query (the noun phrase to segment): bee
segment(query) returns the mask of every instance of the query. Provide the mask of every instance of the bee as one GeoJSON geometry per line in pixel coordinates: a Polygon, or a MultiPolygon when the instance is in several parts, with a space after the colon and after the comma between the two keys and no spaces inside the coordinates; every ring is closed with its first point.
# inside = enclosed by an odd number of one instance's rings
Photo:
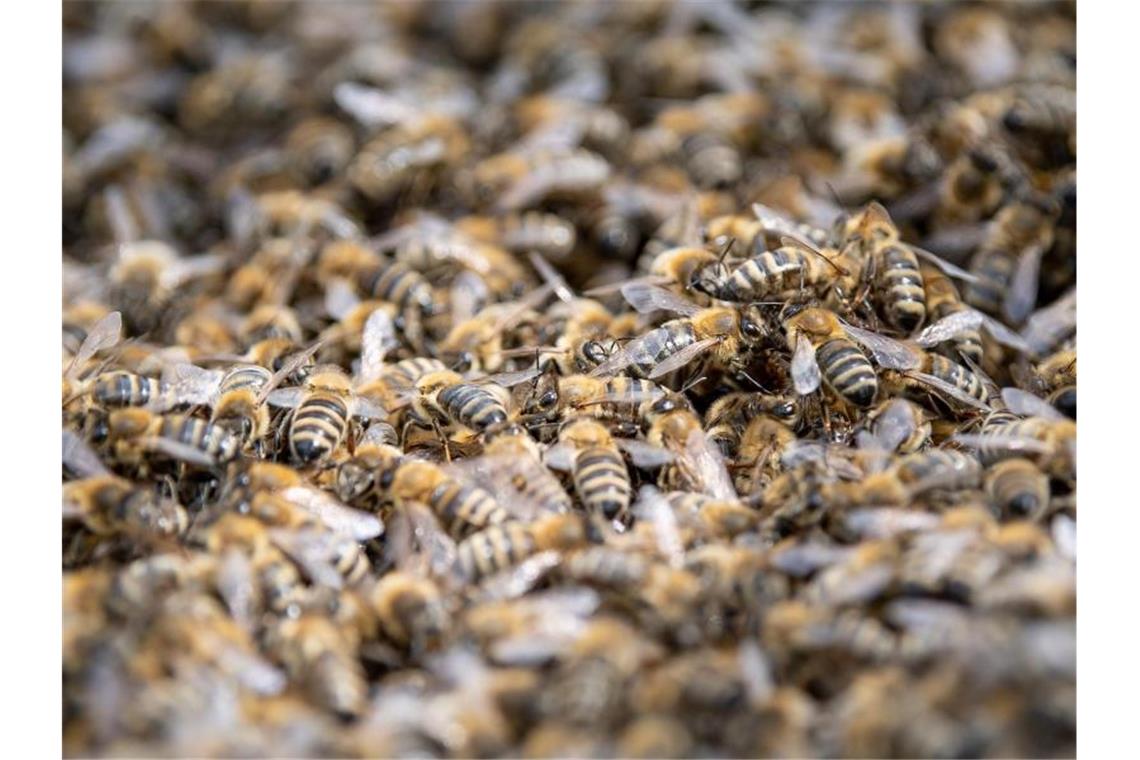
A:
{"type": "Polygon", "coordinates": [[[872,405],[878,392],[878,379],[872,363],[852,339],[834,314],[819,308],[808,308],[786,320],[784,324],[789,348],[793,351],[791,370],[796,390],[802,396],[818,388],[821,376],[833,392],[843,400],[857,407],[867,408],[872,405]]]}
{"type": "Polygon", "coordinates": [[[569,550],[584,544],[587,539],[587,531],[581,515],[569,513],[544,516],[531,523],[508,522],[486,528],[466,538],[458,545],[456,562],[463,577],[475,582],[511,567],[539,552],[569,550]]]}
{"type": "Polygon", "coordinates": [[[981,245],[971,259],[969,268],[976,281],[966,284],[965,295],[967,302],[990,315],[1003,315],[1015,324],[1021,323],[1036,306],[1038,270],[1041,258],[1052,243],[1055,211],[1046,200],[1031,197],[1024,200],[1015,200],[1003,206],[989,224],[981,245]]]}
{"type": "MultiPolygon", "coordinates": [[[[921,269],[926,292],[927,312],[934,324],[953,315],[968,312],[969,308],[961,301],[958,290],[952,281],[936,267],[923,263],[921,269]]],[[[964,326],[952,339],[955,352],[978,365],[982,362],[984,350],[981,336],[977,327],[964,326]]]]}
{"type": "Polygon", "coordinates": [[[685,315],[669,321],[629,342],[590,373],[595,376],[612,375],[624,370],[636,377],[653,380],[688,365],[703,354],[708,353],[710,362],[719,367],[733,368],[741,364],[741,356],[767,336],[763,320],[751,306],[743,309],[716,307],[703,309],[658,287],[635,282],[623,287],[623,295],[642,313],[664,310],[685,315]]]}
{"type": "Polygon", "coordinates": [[[1034,463],[1027,459],[1018,457],[1001,461],[988,468],[985,475],[984,487],[991,504],[998,513],[1008,519],[1038,519],[1049,505],[1050,498],[1049,479],[1034,463]]]}
{"type": "MultiPolygon", "coordinates": [[[[1052,406],[1029,394],[1016,394],[1020,401],[1012,406],[1015,411],[1001,410],[994,411],[983,420],[979,433],[956,433],[953,440],[976,449],[981,460],[986,466],[1010,457],[1025,456],[1033,461],[1052,478],[1071,482],[1076,476],[1076,423],[1060,414],[1052,406]],[[1030,413],[1031,417],[1019,418],[1020,413],[1030,413]]],[[[1012,389],[1003,391],[1003,398],[1008,398],[1012,389]]]]}
{"type": "Polygon", "coordinates": [[[702,536],[728,539],[756,528],[758,516],[756,511],[737,501],[716,499],[706,494],[682,491],[673,491],[661,495],[677,515],[681,523],[694,525],[702,536]]]}
{"type": "Polygon", "coordinates": [[[976,222],[988,219],[998,209],[1005,197],[1005,190],[1001,169],[1001,157],[991,150],[980,146],[966,151],[949,164],[940,182],[939,203],[935,215],[941,224],[947,225],[976,222]]]}
{"type": "Polygon", "coordinates": [[[306,465],[317,464],[327,459],[338,450],[348,434],[351,420],[355,417],[382,419],[388,414],[376,404],[355,394],[352,380],[335,364],[315,368],[306,376],[304,387],[272,390],[265,396],[271,405],[292,407],[289,419],[287,434],[289,452],[295,461],[306,465]]]}
{"type": "Polygon", "coordinates": [[[926,352],[918,352],[919,361],[918,366],[910,370],[884,370],[884,382],[889,388],[912,392],[919,400],[928,395],[931,390],[937,391],[942,397],[951,399],[960,404],[975,410],[989,411],[990,391],[982,377],[977,372],[943,356],[926,352]]]}
{"type": "Polygon", "coordinates": [[[1016,365],[1011,368],[1020,385],[1030,391],[1045,397],[1047,401],[1063,414],[1072,419],[1076,419],[1076,404],[1077,400],[1076,383],[1076,349],[1060,349],[1032,366],[1026,364],[1016,365]]]}
{"type": "Polygon", "coordinates": [[[407,649],[414,655],[438,643],[451,627],[451,617],[443,596],[435,581],[406,572],[394,571],[385,574],[369,592],[369,603],[376,614],[378,623],[385,636],[396,645],[407,649]]]}
{"type": "Polygon", "coordinates": [[[731,501],[736,499],[736,493],[722,456],[703,430],[700,419],[684,397],[679,394],[670,393],[659,399],[643,403],[641,413],[647,427],[646,442],[672,454],[672,462],[666,465],[661,474],[661,485],[668,488],[703,492],[718,499],[731,501]]]}
{"type": "Polygon", "coordinates": [[[536,388],[523,406],[524,414],[548,417],[555,416],[567,420],[582,416],[592,417],[606,424],[619,426],[623,424],[629,425],[638,419],[638,412],[643,402],[659,399],[667,392],[651,380],[618,376],[603,378],[580,374],[557,378],[550,388],[542,390],[536,388]]]}
{"type": "Polygon", "coordinates": [[[108,279],[112,301],[118,305],[130,331],[137,334],[145,333],[156,329],[174,300],[175,294],[185,290],[193,280],[217,274],[225,267],[224,259],[218,255],[182,257],[169,244],[158,241],[125,241],[119,249],[118,257],[108,273],[108,279]]]}
{"type": "Polygon", "coordinates": [[[347,720],[358,716],[364,709],[368,693],[364,672],[357,655],[340,629],[329,619],[309,613],[296,618],[285,618],[278,620],[267,636],[269,648],[284,666],[290,677],[300,684],[313,702],[342,719],[347,720]]]}
{"type": "Polygon", "coordinates": [[[919,451],[929,442],[932,429],[928,414],[920,407],[904,399],[892,398],[881,403],[866,415],[866,431],[883,450],[903,454],[909,454],[919,451]]]}
{"type": "Polygon", "coordinates": [[[480,385],[464,381],[462,376],[447,369],[421,376],[415,383],[415,395],[412,402],[414,411],[424,420],[439,420],[448,424],[457,424],[479,432],[485,432],[492,428],[506,423],[509,417],[506,405],[510,399],[501,387],[491,383],[480,385]]]}
{"type": "Polygon", "coordinates": [[[493,434],[485,443],[482,454],[478,457],[458,461],[451,466],[488,491],[495,494],[515,515],[536,517],[545,513],[562,513],[571,511],[572,500],[560,483],[545,466],[539,446],[520,425],[510,425],[493,434]]]}
{"type": "Polygon", "coordinates": [[[962,490],[975,488],[981,483],[982,469],[980,462],[972,455],[960,451],[941,449],[932,449],[927,451],[908,454],[897,459],[892,467],[894,475],[907,487],[910,494],[917,496],[936,489],[947,490],[962,490]]]}
{"type": "Polygon", "coordinates": [[[734,392],[725,395],[713,402],[706,411],[704,417],[704,426],[709,439],[717,444],[726,457],[735,457],[742,440],[742,433],[756,417],[766,416],[778,422],[789,430],[794,430],[798,427],[802,413],[801,404],[796,397],[788,395],[774,395],[761,392],[734,392]]]}
{"type": "Polygon", "coordinates": [[[154,397],[160,402],[164,399],[163,407],[177,404],[206,405],[211,408],[211,422],[239,437],[244,451],[257,451],[270,432],[270,414],[267,406],[261,398],[262,392],[273,382],[274,374],[264,367],[256,365],[235,365],[227,370],[207,370],[188,364],[177,364],[167,369],[164,395],[154,397]]]}
{"type": "Polygon", "coordinates": [[[456,229],[476,240],[501,247],[516,254],[523,254],[534,251],[544,258],[554,262],[565,261],[575,247],[577,240],[577,229],[572,223],[557,215],[538,211],[523,211],[493,217],[487,216],[468,216],[456,222],[456,229]]]}
{"type": "MultiPolygon", "coordinates": [[[[759,493],[778,475],[783,471],[782,457],[791,447],[796,439],[794,433],[779,419],[765,413],[751,419],[735,443],[731,468],[735,475],[733,483],[739,493],[750,495],[759,493]]],[[[716,440],[710,430],[709,439],[716,440]]]]}
{"type": "Polygon", "coordinates": [[[633,520],[629,510],[632,490],[628,471],[620,451],[607,429],[601,423],[589,418],[580,418],[565,424],[559,432],[559,445],[547,451],[546,460],[549,466],[570,471],[576,493],[588,512],[602,515],[607,519],[627,526],[633,520]]]}
{"type": "Polygon", "coordinates": [[[158,414],[142,408],[128,408],[114,411],[108,416],[108,444],[114,452],[117,461],[134,466],[143,465],[146,451],[155,451],[184,463],[209,468],[230,463],[241,454],[241,439],[221,426],[199,418],[177,413],[158,414]]]}
{"type": "Polygon", "coordinates": [[[533,144],[524,144],[509,151],[483,159],[461,178],[461,186],[475,205],[484,206],[493,198],[495,210],[510,212],[526,208],[553,196],[578,196],[596,191],[610,178],[611,167],[605,159],[590,150],[562,145],[543,145],[538,141],[533,144]]]}
{"type": "Polygon", "coordinates": [[[470,141],[461,124],[453,118],[442,115],[428,115],[392,127],[363,145],[347,169],[348,181],[362,194],[373,202],[386,203],[395,199],[400,193],[409,191],[423,195],[441,171],[457,163],[470,149],[470,141]]]}
{"type": "Polygon", "coordinates": [[[285,138],[285,149],[300,175],[311,185],[321,185],[342,174],[351,161],[356,147],[352,131],[345,125],[333,119],[318,116],[304,119],[294,127],[285,138]]]}

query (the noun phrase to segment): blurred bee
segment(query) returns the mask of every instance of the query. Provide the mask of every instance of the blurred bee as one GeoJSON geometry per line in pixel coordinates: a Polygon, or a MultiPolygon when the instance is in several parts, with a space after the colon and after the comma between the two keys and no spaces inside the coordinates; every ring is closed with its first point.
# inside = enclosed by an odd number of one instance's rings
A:
{"type": "Polygon", "coordinates": [[[202,133],[225,132],[232,123],[231,118],[239,118],[244,123],[266,125],[281,117],[293,99],[289,61],[282,55],[266,55],[250,53],[236,58],[197,76],[188,85],[178,105],[178,117],[181,124],[191,132],[202,133]]]}
{"type": "Polygon", "coordinates": [[[1077,400],[1076,381],[1077,358],[1075,349],[1061,349],[1048,356],[1033,366],[1027,364],[1015,365],[1011,369],[1019,384],[1028,391],[1042,396],[1060,412],[1071,419],[1076,419],[1076,404],[1077,400]]]}
{"type": "Polygon", "coordinates": [[[752,530],[756,527],[758,516],[756,511],[737,501],[722,500],[700,493],[681,491],[672,491],[661,495],[676,514],[680,524],[693,526],[702,537],[708,538],[727,539],[752,530]]]}
{"type": "Polygon", "coordinates": [[[229,463],[241,455],[241,439],[221,426],[199,418],[174,413],[160,414],[141,408],[128,408],[112,411],[107,420],[108,432],[107,443],[116,461],[127,466],[142,467],[147,463],[147,452],[155,452],[187,464],[208,468],[229,463]]]}
{"type": "MultiPolygon", "coordinates": [[[[928,314],[933,323],[970,309],[961,301],[957,288],[951,280],[936,267],[923,263],[921,269],[925,288],[928,314]]],[[[960,355],[977,364],[981,364],[984,351],[981,336],[977,327],[965,326],[952,340],[954,350],[960,355]]]]}
{"type": "Polygon", "coordinates": [[[865,429],[875,442],[885,451],[909,454],[919,451],[930,441],[931,425],[927,413],[920,407],[904,399],[892,398],[883,402],[868,413],[865,419],[865,429]]]}
{"type": "Polygon", "coordinates": [[[672,454],[672,461],[663,469],[660,480],[665,489],[702,492],[721,500],[734,501],[736,493],[721,453],[706,435],[699,418],[683,395],[671,393],[656,400],[644,402],[640,411],[647,427],[646,438],[648,443],[672,454]]]}
{"type": "Polygon", "coordinates": [[[112,302],[119,306],[130,331],[137,334],[150,332],[159,326],[174,298],[190,281],[218,273],[224,266],[224,260],[216,254],[182,258],[169,244],[158,241],[124,242],[119,248],[118,257],[108,273],[109,292],[112,302]]]}
{"type": "Polygon", "coordinates": [[[546,259],[556,262],[565,260],[574,249],[577,241],[577,230],[573,224],[558,215],[536,211],[524,211],[495,216],[471,216],[458,220],[455,225],[457,230],[487,244],[497,245],[517,255],[533,251],[546,259]]]}
{"type": "Polygon", "coordinates": [[[965,294],[966,301],[989,315],[1005,315],[1014,325],[1023,322],[1036,306],[1039,268],[1041,259],[1052,243],[1054,222],[1057,214],[1048,199],[1029,198],[1024,200],[1014,200],[1002,207],[990,223],[982,243],[971,259],[969,269],[977,280],[966,285],[965,294]]]}
{"type": "Polygon", "coordinates": [[[1006,194],[1001,169],[1001,156],[983,146],[966,150],[949,164],[940,182],[939,202],[934,215],[940,226],[967,223],[973,223],[989,219],[1001,204],[1006,194]]]}
{"type": "Polygon", "coordinates": [[[458,545],[456,562],[463,577],[475,582],[511,567],[539,552],[568,550],[584,544],[587,539],[587,532],[583,518],[580,514],[567,513],[544,516],[531,523],[509,522],[489,527],[468,537],[458,545]]]}
{"type": "Polygon", "coordinates": [[[309,185],[322,185],[342,174],[351,161],[355,151],[355,140],[351,129],[336,120],[325,117],[315,116],[303,120],[290,131],[285,140],[285,149],[299,173],[309,185]]]}
{"type": "Polygon", "coordinates": [[[405,572],[393,571],[384,575],[369,593],[369,601],[377,616],[377,621],[386,638],[398,646],[408,649],[414,656],[437,643],[450,628],[451,618],[443,596],[437,585],[432,580],[405,572]]]}
{"type": "Polygon", "coordinates": [[[633,282],[623,288],[623,294],[640,313],[664,310],[685,315],[669,321],[628,343],[590,373],[595,376],[615,374],[624,370],[636,377],[653,380],[686,366],[707,352],[710,362],[720,368],[736,368],[741,364],[741,356],[765,337],[766,330],[762,319],[752,306],[742,309],[715,307],[703,309],[692,303],[656,286],[633,282]]]}
{"type": "Polygon", "coordinates": [[[443,115],[429,115],[390,127],[364,145],[348,167],[348,179],[357,190],[373,202],[386,203],[395,199],[400,193],[410,192],[423,197],[434,183],[439,172],[457,164],[469,151],[470,141],[462,125],[454,119],[443,115]]]}
{"type": "Polygon", "coordinates": [[[918,452],[897,458],[892,467],[894,475],[905,485],[912,496],[921,495],[933,490],[962,490],[975,488],[980,484],[982,475],[982,466],[974,456],[961,451],[938,449],[931,449],[924,452],[918,452]]]}
{"type": "Polygon", "coordinates": [[[268,633],[267,645],[289,674],[304,690],[317,705],[346,720],[356,717],[363,711],[367,700],[368,690],[363,669],[356,653],[343,634],[331,620],[314,614],[306,614],[299,617],[280,619],[268,633]]]}
{"type": "Polygon", "coordinates": [[[1038,519],[1049,505],[1050,498],[1049,479],[1033,462],[1023,458],[1012,458],[996,463],[986,471],[984,483],[985,490],[991,504],[998,514],[1007,519],[1038,519]]]}

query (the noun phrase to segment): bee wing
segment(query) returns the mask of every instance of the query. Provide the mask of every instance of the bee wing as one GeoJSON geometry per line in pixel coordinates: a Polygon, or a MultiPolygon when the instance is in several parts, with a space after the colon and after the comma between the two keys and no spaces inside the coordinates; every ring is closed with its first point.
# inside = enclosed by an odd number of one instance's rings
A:
{"type": "Polygon", "coordinates": [[[735,501],[738,497],[723,456],[718,448],[710,443],[703,431],[698,429],[692,431],[686,441],[684,457],[691,465],[702,483],[704,492],[718,500],[735,501]]]}
{"type": "Polygon", "coordinates": [[[986,412],[992,411],[990,406],[965,393],[959,389],[935,376],[926,373],[916,372],[908,372],[908,376],[933,389],[967,406],[986,412]]]}
{"type": "Polygon", "coordinates": [[[589,374],[594,377],[615,375],[634,363],[646,364],[653,360],[652,354],[645,348],[647,336],[653,333],[651,332],[633,340],[612,353],[605,361],[595,367],[589,374]]]}
{"type": "Polygon", "coordinates": [[[385,407],[373,399],[357,396],[352,399],[351,412],[352,416],[368,420],[386,420],[389,413],[385,407]]]}
{"type": "Polygon", "coordinates": [[[1049,403],[1035,395],[1015,387],[1006,387],[1001,390],[1001,398],[1011,412],[1022,416],[1033,417],[1040,417],[1052,420],[1065,419],[1063,415],[1049,403]]]}
{"type": "Polygon", "coordinates": [[[169,288],[174,288],[193,279],[223,271],[227,264],[225,256],[218,254],[205,254],[176,259],[162,271],[160,278],[163,285],[169,288]]]}
{"type": "Polygon", "coordinates": [[[771,555],[771,562],[773,567],[783,573],[795,577],[807,577],[819,570],[836,564],[848,558],[853,550],[847,547],[815,540],[808,540],[774,548],[771,555]]]}
{"type": "Polygon", "coordinates": [[[121,244],[136,241],[139,237],[139,231],[138,226],[131,214],[126,198],[121,188],[117,184],[108,186],[104,193],[104,198],[106,209],[106,215],[116,242],[121,244]]]}
{"type": "Polygon", "coordinates": [[[496,501],[519,519],[531,521],[543,513],[568,511],[571,502],[558,480],[540,461],[529,456],[484,455],[479,457],[453,462],[445,470],[456,472],[461,480],[469,480],[496,496],[496,501]],[[528,496],[535,491],[560,495],[561,497],[546,503],[538,503],[528,496]]]}
{"type": "Polygon", "coordinates": [[[97,322],[88,333],[72,360],[64,376],[69,380],[75,379],[82,370],[87,361],[99,351],[117,344],[121,338],[122,320],[120,312],[115,311],[108,314],[97,322]]]}
{"type": "Polygon", "coordinates": [[[1076,288],[1074,287],[1050,305],[1034,312],[1027,320],[1021,334],[1033,353],[1040,355],[1044,354],[1074,330],[1076,326],[1076,288]]]}
{"type": "Polygon", "coordinates": [[[1019,257],[1002,305],[1003,314],[1014,324],[1020,324],[1028,317],[1036,304],[1041,261],[1044,251],[1040,245],[1033,244],[1023,251],[1019,257]]]}
{"type": "Polygon", "coordinates": [[[216,460],[209,455],[189,445],[169,439],[160,437],[149,437],[141,439],[140,443],[145,448],[157,451],[178,460],[203,467],[210,468],[216,465],[216,460]]]}
{"type": "Polygon", "coordinates": [[[685,550],[678,527],[676,516],[670,504],[657,489],[651,486],[645,486],[640,491],[638,500],[634,507],[635,515],[652,525],[658,549],[662,555],[673,568],[680,568],[684,563],[685,550]]]}
{"type": "Polygon", "coordinates": [[[963,309],[948,315],[924,328],[916,338],[916,343],[923,347],[930,347],[955,338],[967,331],[978,329],[984,320],[981,313],[971,309],[963,309]]]}
{"type": "Polygon", "coordinates": [[[1031,345],[1020,335],[1004,325],[999,320],[979,312],[981,316],[981,325],[990,336],[996,341],[1019,352],[1027,354],[1032,353],[1031,345]]]}
{"type": "Polygon", "coordinates": [[[660,286],[671,284],[674,280],[666,276],[653,276],[651,275],[638,278],[610,283],[583,292],[583,296],[592,297],[607,296],[619,291],[623,291],[626,287],[637,283],[660,286]]]}
{"type": "Polygon", "coordinates": [[[1048,445],[1033,438],[1001,434],[954,434],[951,440],[962,445],[976,449],[987,448],[1002,449],[1013,452],[1040,453],[1047,453],[1051,450],[1048,445]]]}
{"type": "Polygon", "coordinates": [[[147,405],[150,409],[160,411],[177,404],[212,405],[217,399],[217,392],[226,372],[219,370],[204,369],[188,363],[180,362],[164,366],[162,379],[168,385],[168,392],[153,400],[147,405]]]}
{"type": "Polygon", "coordinates": [[[383,309],[377,309],[366,319],[362,334],[361,362],[359,375],[361,381],[372,381],[380,375],[386,355],[399,344],[394,323],[390,315],[383,309]]]}
{"type": "Polygon", "coordinates": [[[62,462],[64,466],[72,470],[81,478],[104,475],[111,473],[97,453],[92,449],[88,443],[72,431],[63,428],[62,435],[62,462]]]}
{"type": "Polygon", "coordinates": [[[528,258],[535,269],[546,283],[551,286],[558,298],[564,302],[571,302],[574,297],[573,293],[562,276],[543,258],[533,251],[528,254],[528,258]]]}
{"type": "Polygon", "coordinates": [[[453,324],[458,324],[464,321],[472,319],[491,299],[491,295],[483,278],[468,269],[464,269],[455,276],[450,289],[450,307],[453,324]]]}
{"type": "Polygon", "coordinates": [[[344,580],[330,560],[336,548],[336,535],[311,530],[303,531],[293,531],[281,529],[271,529],[270,535],[274,543],[302,567],[309,579],[315,584],[339,590],[344,586],[344,580]]]}
{"type": "Polygon", "coordinates": [[[429,565],[428,569],[433,576],[443,577],[451,575],[456,565],[457,547],[455,541],[442,530],[434,514],[424,505],[417,503],[407,503],[403,507],[407,514],[413,541],[422,551],[429,565]]]}
{"type": "Polygon", "coordinates": [[[328,282],[325,289],[324,306],[326,313],[334,319],[339,321],[344,319],[352,310],[360,304],[361,300],[352,285],[342,278],[335,278],[328,282]]]}
{"type": "Polygon", "coordinates": [[[623,296],[630,305],[639,313],[646,314],[663,310],[691,317],[702,310],[698,305],[663,288],[643,281],[632,281],[624,284],[620,289],[623,296]]]}
{"type": "Polygon", "coordinates": [[[649,379],[656,379],[664,376],[687,365],[699,356],[719,343],[721,338],[711,337],[692,343],[666,359],[657,364],[649,374],[649,379]]]}
{"type": "Polygon", "coordinates": [[[938,526],[939,518],[934,514],[909,508],[875,507],[854,509],[844,516],[844,525],[858,535],[865,538],[888,538],[903,533],[932,530],[938,526]]]}
{"type": "MultiPolygon", "coordinates": [[[[276,392],[275,389],[301,366],[324,345],[324,341],[318,340],[307,348],[290,357],[266,384],[256,400],[259,404],[265,401],[276,392]]],[[[294,406],[297,404],[278,403],[277,406],[294,406]]]]}
{"type": "Polygon", "coordinates": [[[875,440],[887,451],[895,451],[900,444],[913,434],[916,428],[915,414],[906,402],[899,400],[895,400],[890,403],[879,415],[875,422],[876,430],[875,440]]]}
{"type": "Polygon", "coordinates": [[[308,486],[295,486],[285,489],[282,493],[283,498],[305,510],[325,524],[331,530],[350,536],[359,541],[365,541],[383,534],[384,526],[378,516],[348,507],[330,494],[308,486]]]}
{"type": "Polygon", "coordinates": [[[621,403],[638,404],[647,401],[654,401],[660,399],[665,395],[665,391],[658,387],[651,390],[623,391],[608,391],[601,394],[592,401],[582,406],[604,403],[621,403]]]}
{"type": "Polygon", "coordinates": [[[530,381],[539,376],[543,373],[543,369],[537,367],[533,367],[528,369],[514,372],[505,372],[486,376],[473,381],[478,384],[492,384],[500,386],[504,388],[509,388],[522,383],[530,381]]]}
{"type": "Polygon", "coordinates": [[[929,251],[912,244],[907,244],[908,248],[913,251],[916,255],[932,264],[948,276],[961,281],[975,283],[980,280],[977,276],[951,263],[929,251]]]}
{"type": "Polygon", "coordinates": [[[477,596],[478,602],[501,601],[520,598],[535,587],[550,571],[561,563],[561,555],[555,551],[544,551],[531,556],[512,568],[501,571],[487,578],[481,583],[477,596]]]}
{"type": "Polygon", "coordinates": [[[617,446],[628,454],[633,464],[642,469],[655,469],[675,461],[675,455],[667,449],[650,444],[644,441],[634,439],[616,438],[615,442],[617,446]]]}
{"type": "Polygon", "coordinates": [[[795,350],[791,363],[791,372],[796,392],[801,396],[811,394],[819,388],[821,380],[820,370],[816,361],[815,348],[811,341],[801,334],[797,339],[795,350]]]}
{"type": "Polygon", "coordinates": [[[252,565],[244,551],[231,547],[225,551],[221,558],[215,578],[217,589],[232,617],[247,631],[253,630],[257,578],[253,572],[252,565]]]}
{"type": "Polygon", "coordinates": [[[305,389],[300,387],[293,387],[289,388],[279,389],[274,390],[267,394],[266,401],[271,405],[281,407],[294,408],[300,404],[306,394],[305,389]]]}
{"type": "Polygon", "coordinates": [[[572,470],[575,459],[576,451],[572,445],[568,443],[559,443],[551,446],[544,452],[543,460],[546,466],[550,468],[566,472],[572,470]]]}
{"type": "Polygon", "coordinates": [[[375,128],[404,123],[413,119],[420,114],[420,110],[409,104],[403,99],[378,89],[353,82],[348,81],[337,84],[333,92],[333,99],[339,107],[365,127],[375,128]]]}
{"type": "Polygon", "coordinates": [[[900,370],[916,369],[921,363],[921,358],[916,350],[906,344],[876,333],[844,323],[842,323],[845,332],[854,340],[859,343],[870,351],[875,362],[884,368],[900,370]]]}

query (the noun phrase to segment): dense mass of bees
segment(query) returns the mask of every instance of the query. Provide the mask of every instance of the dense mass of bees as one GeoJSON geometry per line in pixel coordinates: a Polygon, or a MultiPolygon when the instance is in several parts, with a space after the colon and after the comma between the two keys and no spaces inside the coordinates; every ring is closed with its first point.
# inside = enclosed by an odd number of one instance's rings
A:
{"type": "Polygon", "coordinates": [[[1072,754],[1075,734],[1075,9],[1065,4],[750,7],[723,3],[366,3],[64,4],[63,736],[68,754],[532,756],[1008,756],[1072,754]]]}

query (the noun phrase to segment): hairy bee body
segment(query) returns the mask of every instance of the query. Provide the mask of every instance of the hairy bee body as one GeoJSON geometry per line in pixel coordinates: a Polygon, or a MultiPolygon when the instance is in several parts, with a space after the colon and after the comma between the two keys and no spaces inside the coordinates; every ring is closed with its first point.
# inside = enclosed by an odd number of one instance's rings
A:
{"type": "Polygon", "coordinates": [[[1039,517],[1048,505],[1050,493],[1048,476],[1040,470],[1036,464],[1027,459],[1019,457],[1005,460],[995,464],[986,471],[984,486],[992,507],[1002,516],[1011,519],[1033,519],[1039,517]]]}
{"type": "Polygon", "coordinates": [[[865,408],[871,406],[878,392],[878,381],[873,365],[854,342],[844,337],[838,337],[824,342],[817,350],[817,358],[823,379],[835,393],[845,400],[858,407],[865,408]]]}
{"type": "Polygon", "coordinates": [[[492,426],[504,423],[507,419],[507,412],[501,400],[484,388],[471,384],[461,383],[442,389],[437,396],[439,405],[449,417],[475,430],[483,431],[492,426]]]}
{"type": "Polygon", "coordinates": [[[942,380],[981,402],[987,401],[989,396],[985,386],[977,374],[965,367],[942,356],[935,354],[927,354],[926,370],[929,374],[942,380]]]}
{"type": "Polygon", "coordinates": [[[594,420],[584,418],[570,423],[560,434],[560,441],[569,443],[574,449],[571,473],[576,493],[588,512],[602,515],[611,520],[615,519],[628,522],[632,488],[627,467],[608,430],[594,420]]]}
{"type": "Polygon", "coordinates": [[[450,625],[450,619],[441,593],[437,585],[429,579],[394,570],[383,576],[369,594],[369,600],[381,629],[388,639],[400,646],[418,651],[442,636],[450,625]]]}
{"type": "Polygon", "coordinates": [[[805,289],[816,291],[829,285],[835,280],[836,271],[816,256],[794,247],[786,246],[754,255],[732,268],[722,277],[718,267],[705,267],[693,283],[694,288],[720,300],[736,302],[750,302],[805,289]]]}
{"type": "Polygon", "coordinates": [[[433,303],[433,291],[431,285],[421,273],[404,263],[395,261],[362,274],[360,281],[361,288],[367,296],[393,304],[402,309],[414,307],[426,312],[431,312],[433,303]]]}
{"type": "Polygon", "coordinates": [[[325,458],[338,448],[346,434],[349,420],[347,403],[340,394],[319,390],[308,393],[292,414],[288,435],[290,453],[298,462],[311,463],[325,458]]]}
{"type": "Polygon", "coordinates": [[[390,365],[386,365],[380,375],[380,380],[394,390],[408,390],[414,387],[417,381],[426,375],[447,370],[447,366],[441,360],[425,357],[416,357],[402,360],[390,365]]]}
{"type": "Polygon", "coordinates": [[[924,283],[917,256],[905,246],[891,244],[879,252],[878,284],[882,291],[881,296],[884,315],[889,324],[908,333],[912,332],[924,322],[927,310],[924,283]]]}
{"type": "Polygon", "coordinates": [[[907,455],[899,459],[894,467],[894,472],[900,481],[913,489],[926,490],[932,488],[957,490],[977,487],[981,480],[982,470],[980,462],[973,456],[964,452],[951,450],[932,449],[927,451],[907,455]]]}
{"type": "Polygon", "coordinates": [[[126,371],[113,371],[100,374],[95,379],[91,389],[92,396],[97,403],[108,408],[114,408],[130,406],[143,406],[164,396],[169,390],[168,386],[160,380],[126,371]]]}
{"type": "Polygon", "coordinates": [[[161,501],[153,491],[138,487],[118,476],[106,475],[65,483],[63,495],[64,501],[77,507],[86,526],[97,534],[109,534],[120,532],[171,536],[183,534],[190,523],[186,511],[177,503],[161,501]]]}
{"type": "Polygon", "coordinates": [[[159,437],[192,447],[211,457],[219,463],[227,463],[237,458],[241,448],[240,439],[220,426],[202,419],[180,414],[167,414],[161,416],[161,421],[156,432],[159,437]]]}

